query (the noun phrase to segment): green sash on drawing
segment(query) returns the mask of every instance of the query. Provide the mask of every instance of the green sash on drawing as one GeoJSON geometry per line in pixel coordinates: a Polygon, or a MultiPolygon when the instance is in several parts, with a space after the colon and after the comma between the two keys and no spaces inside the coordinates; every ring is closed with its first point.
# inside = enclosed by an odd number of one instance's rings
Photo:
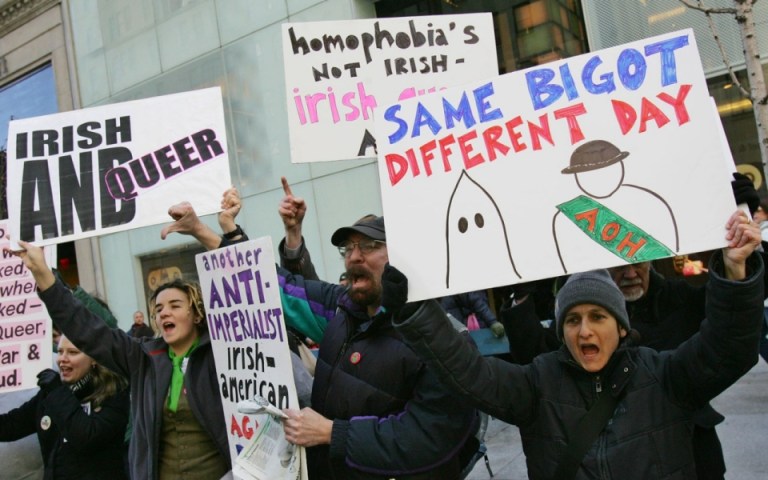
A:
{"type": "Polygon", "coordinates": [[[587,196],[581,195],[569,201],[558,205],[558,209],[590,238],[607,250],[630,263],[642,262],[675,255],[674,252],[646,232],[617,214],[607,207],[587,196]]]}

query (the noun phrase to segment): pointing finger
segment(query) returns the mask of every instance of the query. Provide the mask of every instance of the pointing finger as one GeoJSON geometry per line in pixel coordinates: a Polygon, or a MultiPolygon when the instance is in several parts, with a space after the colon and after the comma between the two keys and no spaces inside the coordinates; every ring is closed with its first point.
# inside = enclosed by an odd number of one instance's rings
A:
{"type": "Polygon", "coordinates": [[[293,196],[291,188],[286,178],[287,177],[281,177],[281,180],[283,188],[285,195],[289,196],[293,196]]]}

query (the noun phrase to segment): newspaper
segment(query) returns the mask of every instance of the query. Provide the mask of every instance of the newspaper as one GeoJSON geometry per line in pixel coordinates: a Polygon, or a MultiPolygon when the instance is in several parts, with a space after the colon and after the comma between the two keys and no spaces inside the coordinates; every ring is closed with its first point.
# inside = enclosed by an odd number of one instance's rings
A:
{"type": "Polygon", "coordinates": [[[307,473],[300,468],[302,464],[306,465],[305,452],[303,447],[294,445],[286,440],[280,418],[267,413],[263,413],[256,416],[257,427],[249,443],[240,453],[236,459],[236,465],[250,476],[246,479],[267,480],[292,480],[307,479],[307,473]]]}

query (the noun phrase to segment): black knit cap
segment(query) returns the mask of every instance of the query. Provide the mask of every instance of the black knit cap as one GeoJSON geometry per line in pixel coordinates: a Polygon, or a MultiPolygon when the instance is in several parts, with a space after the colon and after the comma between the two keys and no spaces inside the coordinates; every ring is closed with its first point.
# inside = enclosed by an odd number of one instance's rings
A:
{"type": "Polygon", "coordinates": [[[555,306],[556,332],[559,339],[563,341],[563,324],[565,316],[572,307],[583,304],[592,304],[601,306],[610,312],[616,319],[619,326],[630,332],[630,325],[624,296],[606,269],[573,274],[557,294],[555,306]]]}
{"type": "Polygon", "coordinates": [[[385,226],[383,216],[376,216],[371,214],[359,219],[354,225],[347,227],[343,227],[336,230],[332,236],[331,241],[334,246],[340,246],[353,233],[360,233],[374,240],[386,241],[385,226]]]}

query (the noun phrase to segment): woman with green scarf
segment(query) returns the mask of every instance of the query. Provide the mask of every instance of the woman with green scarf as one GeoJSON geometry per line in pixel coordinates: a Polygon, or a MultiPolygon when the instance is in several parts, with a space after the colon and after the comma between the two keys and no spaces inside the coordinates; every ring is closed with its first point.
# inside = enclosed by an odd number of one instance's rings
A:
{"type": "Polygon", "coordinates": [[[24,251],[17,252],[37,281],[40,296],[53,320],[67,337],[97,362],[130,379],[132,422],[132,434],[129,451],[129,465],[131,477],[151,480],[176,478],[209,480],[223,477],[231,468],[224,417],[200,289],[197,284],[175,280],[159,286],[150,299],[151,324],[157,334],[155,338],[134,339],[119,329],[111,329],[100,319],[88,311],[54,275],[46,265],[40,248],[19,240],[24,251]]]}

